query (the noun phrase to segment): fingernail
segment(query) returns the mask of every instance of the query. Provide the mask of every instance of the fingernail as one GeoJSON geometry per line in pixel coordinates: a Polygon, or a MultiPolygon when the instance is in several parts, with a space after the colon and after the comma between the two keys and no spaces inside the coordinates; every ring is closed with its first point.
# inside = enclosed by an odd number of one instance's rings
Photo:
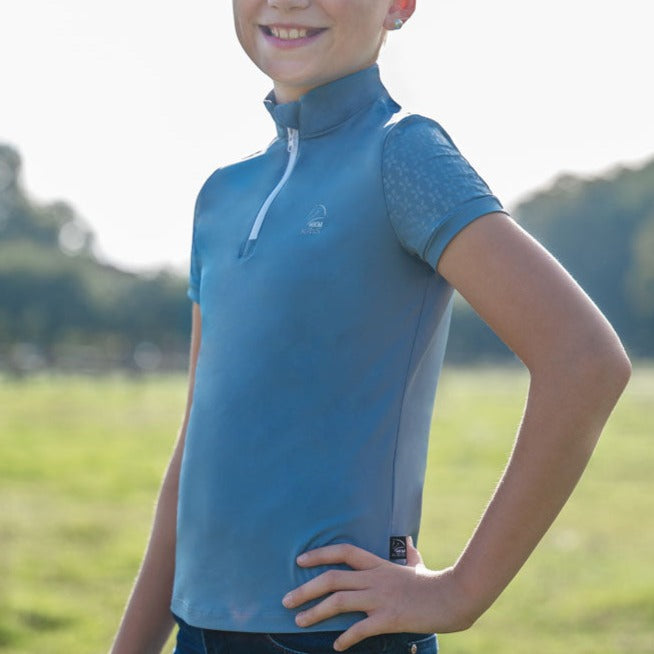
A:
{"type": "Polygon", "coordinates": [[[282,601],[282,602],[285,606],[289,606],[291,604],[292,600],[292,593],[287,593],[284,597],[282,601]]]}
{"type": "Polygon", "coordinates": [[[303,562],[307,560],[308,558],[307,554],[306,553],[298,556],[297,559],[298,562],[303,562]]]}

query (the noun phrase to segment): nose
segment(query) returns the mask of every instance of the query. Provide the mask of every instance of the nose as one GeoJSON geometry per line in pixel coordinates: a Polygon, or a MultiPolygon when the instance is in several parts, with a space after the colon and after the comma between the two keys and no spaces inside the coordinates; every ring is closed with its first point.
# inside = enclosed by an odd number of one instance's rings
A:
{"type": "Polygon", "coordinates": [[[306,8],[311,4],[311,0],[268,0],[268,6],[276,8],[280,10],[302,9],[306,8]]]}

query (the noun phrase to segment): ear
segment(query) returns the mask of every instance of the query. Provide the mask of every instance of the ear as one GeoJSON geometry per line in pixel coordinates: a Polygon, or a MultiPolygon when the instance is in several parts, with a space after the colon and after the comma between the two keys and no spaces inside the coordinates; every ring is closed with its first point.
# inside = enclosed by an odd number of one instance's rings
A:
{"type": "Polygon", "coordinates": [[[395,28],[394,23],[398,18],[405,22],[413,15],[416,7],[416,0],[392,0],[384,22],[384,28],[388,30],[394,30],[395,28]]]}

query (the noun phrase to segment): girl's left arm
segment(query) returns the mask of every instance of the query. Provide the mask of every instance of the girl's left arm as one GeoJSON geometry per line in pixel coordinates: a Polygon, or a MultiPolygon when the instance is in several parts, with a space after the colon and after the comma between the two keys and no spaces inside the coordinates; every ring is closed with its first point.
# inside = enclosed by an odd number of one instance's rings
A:
{"type": "Polygon", "coordinates": [[[500,213],[478,219],[450,243],[440,260],[438,271],[453,285],[530,370],[530,384],[525,410],[509,462],[491,501],[473,535],[452,571],[469,612],[465,623],[471,624],[489,607],[522,566],[566,502],[584,470],[604,426],[630,376],[631,364],[613,328],[585,293],[553,257],[511,219],[500,213]]]}
{"type": "Polygon", "coordinates": [[[473,535],[455,564],[444,571],[426,570],[417,551],[409,546],[409,566],[398,566],[352,545],[333,545],[313,550],[298,564],[311,566],[327,563],[347,563],[353,571],[331,570],[300,586],[284,604],[290,608],[330,592],[326,599],[297,617],[303,627],[343,611],[365,611],[368,617],[351,626],[334,645],[343,650],[365,637],[381,632],[443,632],[467,629],[490,606],[517,573],[562,508],[582,474],[609,415],[625,387],[631,372],[630,362],[614,330],[586,294],[551,255],[504,213],[493,213],[472,222],[453,239],[441,257],[437,271],[453,285],[530,370],[530,384],[525,410],[507,467],[473,535]]]}

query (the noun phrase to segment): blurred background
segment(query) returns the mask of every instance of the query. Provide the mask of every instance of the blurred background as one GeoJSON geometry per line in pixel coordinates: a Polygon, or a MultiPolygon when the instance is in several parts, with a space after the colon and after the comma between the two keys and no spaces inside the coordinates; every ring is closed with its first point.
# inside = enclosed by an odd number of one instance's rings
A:
{"type": "MultiPolygon", "coordinates": [[[[232,29],[231,2],[93,2],[27,0],[2,5],[0,132],[0,580],[0,652],[106,651],[145,545],[154,497],[183,412],[191,304],[185,295],[194,200],[201,185],[214,169],[263,148],[275,134],[262,102],[271,85],[240,50],[232,29]]],[[[564,264],[615,326],[635,364],[635,375],[575,495],[522,574],[472,632],[444,637],[448,652],[548,650],[558,646],[572,652],[654,652],[654,592],[651,464],[654,396],[654,156],[654,94],[651,81],[653,6],[645,0],[605,3],[557,0],[541,5],[510,0],[420,0],[416,14],[401,31],[391,34],[379,60],[383,79],[392,96],[407,109],[436,118],[514,216],[564,264]]],[[[457,301],[442,386],[437,397],[423,519],[423,555],[433,567],[449,565],[469,536],[508,454],[529,382],[516,359],[464,303],[457,301]]]]}

